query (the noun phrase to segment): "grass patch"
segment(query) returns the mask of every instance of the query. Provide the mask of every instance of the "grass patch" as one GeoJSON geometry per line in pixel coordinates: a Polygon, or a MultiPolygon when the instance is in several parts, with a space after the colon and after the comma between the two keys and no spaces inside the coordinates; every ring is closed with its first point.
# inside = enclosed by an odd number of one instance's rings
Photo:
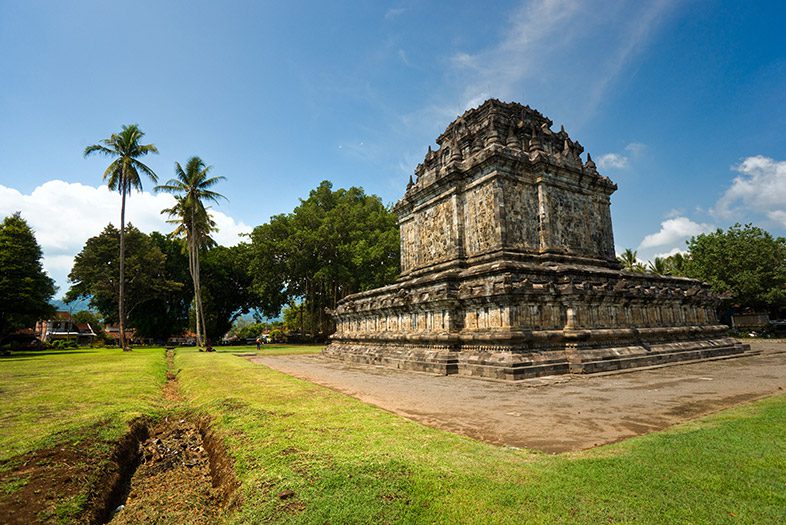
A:
{"type": "Polygon", "coordinates": [[[258,353],[255,345],[221,346],[214,347],[217,353],[256,353],[261,356],[276,355],[292,355],[315,354],[319,354],[326,345],[305,345],[283,344],[264,344],[258,353]]]}
{"type": "Polygon", "coordinates": [[[192,405],[214,417],[217,428],[225,434],[242,486],[245,503],[232,522],[348,523],[406,522],[421,523],[590,523],[615,522],[652,523],[777,523],[786,521],[786,397],[777,397],[734,409],[674,429],[581,453],[553,456],[493,446],[414,423],[344,395],[223,353],[203,354],[183,349],[176,357],[182,391],[192,405]]]}
{"type": "Polygon", "coordinates": [[[14,353],[0,362],[0,481],[0,515],[13,515],[18,522],[55,523],[73,523],[84,520],[90,494],[101,484],[115,449],[115,441],[128,431],[128,422],[139,416],[158,413],[162,406],[161,388],[165,380],[166,363],[163,349],[137,349],[132,352],[123,352],[117,349],[96,349],[82,348],[73,350],[25,352],[14,353]]]}
{"type": "MultiPolygon", "coordinates": [[[[79,516],[83,509],[87,499],[87,496],[84,492],[75,496],[70,497],[58,503],[54,511],[54,516],[57,522],[63,524],[73,523],[73,520],[79,516]]],[[[51,520],[51,515],[46,517],[51,520]]]]}
{"type": "Polygon", "coordinates": [[[20,477],[18,478],[13,478],[0,482],[0,492],[10,495],[24,487],[29,482],[29,478],[25,477],[20,477]]]}
{"type": "Polygon", "coordinates": [[[161,387],[165,380],[166,365],[162,349],[139,349],[132,352],[123,352],[117,349],[97,349],[81,348],[76,350],[19,352],[0,360],[0,429],[0,461],[30,451],[50,446],[62,441],[78,441],[85,438],[100,439],[115,439],[126,430],[126,421],[149,412],[159,405],[161,387]],[[100,435],[83,436],[83,431],[98,425],[100,435]]]}

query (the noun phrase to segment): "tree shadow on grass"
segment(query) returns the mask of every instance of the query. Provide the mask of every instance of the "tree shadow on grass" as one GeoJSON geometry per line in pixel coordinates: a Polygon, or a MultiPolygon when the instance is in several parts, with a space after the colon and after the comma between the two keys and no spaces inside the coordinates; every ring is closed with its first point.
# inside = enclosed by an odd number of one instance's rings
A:
{"type": "Polygon", "coordinates": [[[65,349],[61,350],[35,350],[11,351],[11,355],[0,355],[0,360],[27,360],[40,357],[55,355],[70,354],[74,355],[79,354],[86,354],[90,352],[84,350],[72,349],[65,349]]]}

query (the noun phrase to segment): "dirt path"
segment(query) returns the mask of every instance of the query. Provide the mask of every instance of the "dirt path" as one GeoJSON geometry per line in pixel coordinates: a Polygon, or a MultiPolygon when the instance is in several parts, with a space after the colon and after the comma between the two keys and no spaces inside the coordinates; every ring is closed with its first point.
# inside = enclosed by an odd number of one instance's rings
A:
{"type": "Polygon", "coordinates": [[[248,357],[251,361],[337,390],[419,422],[493,443],[540,450],[554,453],[588,448],[657,430],[746,401],[784,392],[786,388],[786,342],[754,341],[751,346],[762,354],[743,358],[711,361],[601,376],[558,376],[521,381],[515,384],[492,382],[456,376],[437,376],[405,372],[377,367],[353,367],[318,356],[248,357]]]}

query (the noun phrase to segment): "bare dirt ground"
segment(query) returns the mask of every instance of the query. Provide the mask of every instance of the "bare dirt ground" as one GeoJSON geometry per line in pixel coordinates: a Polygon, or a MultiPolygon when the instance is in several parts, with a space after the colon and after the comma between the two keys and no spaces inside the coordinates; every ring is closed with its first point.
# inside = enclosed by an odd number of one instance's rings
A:
{"type": "Polygon", "coordinates": [[[319,356],[270,356],[246,357],[251,361],[326,386],[419,422],[488,442],[555,453],[589,448],[657,430],[747,401],[786,392],[786,340],[749,340],[752,350],[762,353],[747,357],[700,362],[620,373],[585,376],[554,376],[521,381],[514,384],[487,381],[456,376],[436,376],[376,367],[351,366],[319,356]]]}

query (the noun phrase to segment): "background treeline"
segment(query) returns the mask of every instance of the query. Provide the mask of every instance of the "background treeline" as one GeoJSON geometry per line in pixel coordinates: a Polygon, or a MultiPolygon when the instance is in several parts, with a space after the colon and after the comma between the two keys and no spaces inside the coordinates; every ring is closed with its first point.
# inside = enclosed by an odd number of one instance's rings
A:
{"type": "MultiPolygon", "coordinates": [[[[395,217],[378,197],[367,195],[359,188],[333,190],[331,183],[324,181],[290,213],[274,216],[269,223],[256,227],[247,242],[230,247],[208,245],[200,247],[200,276],[205,318],[205,333],[210,340],[217,341],[228,332],[236,318],[251,311],[274,319],[283,313],[286,324],[281,326],[305,339],[322,340],[332,331],[330,318],[325,311],[346,295],[393,282],[399,271],[399,236],[395,217]]],[[[164,340],[194,327],[193,290],[188,264],[188,247],[184,239],[156,232],[146,235],[129,223],[125,232],[125,309],[129,327],[135,329],[137,338],[164,340]]],[[[69,278],[71,285],[65,297],[68,302],[86,298],[107,324],[117,322],[119,232],[111,223],[97,236],[90,238],[77,256],[69,278]]]]}
{"type": "MultiPolygon", "coordinates": [[[[146,235],[130,224],[126,228],[125,266],[126,280],[125,298],[128,327],[136,329],[135,337],[161,341],[194,328],[193,289],[189,272],[186,241],[156,232],[146,235]]],[[[249,245],[242,244],[232,247],[217,247],[206,249],[201,262],[202,291],[205,308],[205,332],[210,339],[219,340],[229,329],[236,318],[254,306],[251,291],[251,279],[248,269],[249,245]]],[[[90,238],[76,258],[69,279],[72,284],[65,296],[66,301],[87,299],[91,307],[99,313],[104,323],[116,323],[118,298],[117,271],[119,248],[119,231],[110,224],[97,236],[90,238]]]]}
{"type": "Polygon", "coordinates": [[[772,319],[782,319],[786,313],[786,238],[775,237],[763,229],[750,224],[744,225],[736,224],[725,231],[720,229],[693,237],[687,242],[687,251],[662,258],[658,257],[646,265],[638,260],[636,251],[628,249],[619,258],[622,268],[628,271],[695,278],[708,283],[721,298],[723,310],[767,312],[772,319]]]}

